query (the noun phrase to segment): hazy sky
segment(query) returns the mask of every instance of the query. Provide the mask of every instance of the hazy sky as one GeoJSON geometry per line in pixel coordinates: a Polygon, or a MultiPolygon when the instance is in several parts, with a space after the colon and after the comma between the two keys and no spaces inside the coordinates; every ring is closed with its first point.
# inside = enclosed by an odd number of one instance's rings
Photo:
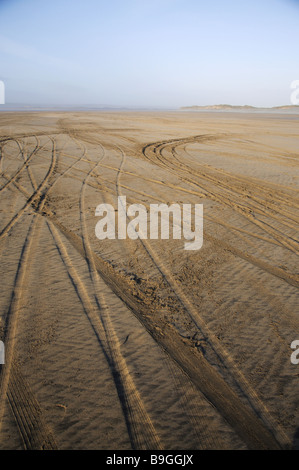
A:
{"type": "Polygon", "coordinates": [[[97,105],[170,107],[224,103],[263,106],[290,104],[290,85],[293,80],[299,80],[299,1],[289,0],[97,0],[0,0],[0,78],[6,85],[6,103],[97,105]]]}

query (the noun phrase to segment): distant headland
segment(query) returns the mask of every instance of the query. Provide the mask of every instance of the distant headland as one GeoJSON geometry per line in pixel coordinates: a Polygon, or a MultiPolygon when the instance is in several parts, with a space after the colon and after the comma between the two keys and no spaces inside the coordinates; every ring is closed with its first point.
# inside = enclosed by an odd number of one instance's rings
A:
{"type": "Polygon", "coordinates": [[[226,104],[218,104],[219,105],[196,106],[198,105],[190,106],[185,106],[180,108],[180,110],[193,111],[233,111],[240,112],[238,111],[251,112],[290,112],[295,113],[293,112],[299,113],[299,106],[293,105],[287,105],[272,107],[256,107],[248,105],[243,105],[239,106],[226,104]]]}

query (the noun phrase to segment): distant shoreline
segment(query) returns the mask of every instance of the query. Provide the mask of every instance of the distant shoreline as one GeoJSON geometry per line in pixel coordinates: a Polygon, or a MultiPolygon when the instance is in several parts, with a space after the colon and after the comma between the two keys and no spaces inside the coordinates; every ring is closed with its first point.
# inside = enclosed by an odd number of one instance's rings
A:
{"type": "Polygon", "coordinates": [[[143,107],[121,107],[104,105],[95,106],[87,105],[73,106],[69,105],[61,106],[40,105],[12,104],[0,105],[0,112],[65,112],[112,112],[110,113],[117,112],[129,113],[136,112],[197,112],[230,113],[250,113],[263,114],[267,113],[276,114],[299,114],[299,106],[293,105],[286,105],[267,108],[268,107],[257,107],[246,105],[242,106],[238,106],[223,104],[224,105],[190,106],[186,106],[173,108],[143,107]]]}

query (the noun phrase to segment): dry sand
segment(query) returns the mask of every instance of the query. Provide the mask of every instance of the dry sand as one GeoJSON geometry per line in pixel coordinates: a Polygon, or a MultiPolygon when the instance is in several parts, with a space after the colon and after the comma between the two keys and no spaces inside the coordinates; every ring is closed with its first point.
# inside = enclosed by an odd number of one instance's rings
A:
{"type": "Polygon", "coordinates": [[[6,359],[0,375],[0,449],[272,449],[298,446],[299,410],[299,366],[291,364],[291,341],[299,339],[298,322],[299,120],[298,116],[171,112],[167,113],[86,113],[0,113],[1,200],[0,252],[1,260],[0,337],[5,343],[6,359]],[[105,202],[117,207],[117,196],[126,195],[128,203],[200,203],[204,205],[204,244],[200,251],[184,251],[182,240],[98,240],[95,236],[95,206],[105,202]]]}

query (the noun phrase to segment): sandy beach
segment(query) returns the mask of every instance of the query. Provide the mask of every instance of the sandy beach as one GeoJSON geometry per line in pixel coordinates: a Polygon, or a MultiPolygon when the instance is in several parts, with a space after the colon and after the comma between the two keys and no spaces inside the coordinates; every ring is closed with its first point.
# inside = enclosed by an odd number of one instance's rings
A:
{"type": "Polygon", "coordinates": [[[0,112],[0,249],[1,265],[0,338],[5,346],[5,364],[0,367],[0,449],[166,449],[272,449],[299,448],[299,366],[291,363],[291,342],[298,339],[298,299],[299,145],[298,116],[278,113],[164,112],[0,112]],[[128,204],[141,204],[148,209],[151,204],[203,204],[203,248],[191,251],[185,250],[183,239],[98,239],[94,231],[99,218],[94,214],[98,205],[108,204],[117,209],[120,196],[125,196],[128,204]]]}

